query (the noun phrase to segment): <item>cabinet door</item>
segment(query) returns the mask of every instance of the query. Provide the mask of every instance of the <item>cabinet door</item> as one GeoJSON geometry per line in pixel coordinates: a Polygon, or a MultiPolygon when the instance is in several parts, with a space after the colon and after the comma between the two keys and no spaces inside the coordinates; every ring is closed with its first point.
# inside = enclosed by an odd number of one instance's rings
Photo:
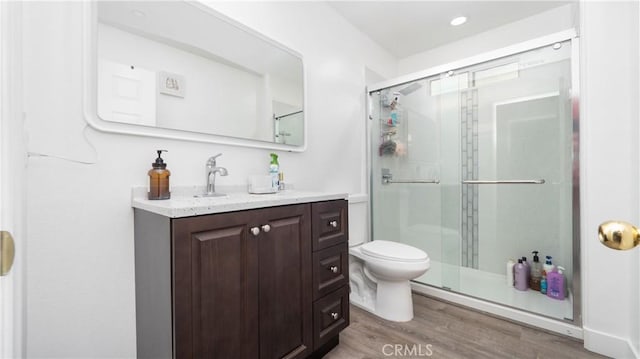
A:
{"type": "Polygon", "coordinates": [[[253,211],[249,211],[178,219],[173,221],[173,233],[174,289],[174,352],[176,358],[257,358],[259,353],[258,258],[258,237],[249,232],[253,211]]]}
{"type": "Polygon", "coordinates": [[[262,212],[260,218],[264,218],[269,228],[267,233],[263,226],[259,236],[260,278],[260,357],[264,359],[279,358],[303,358],[311,354],[313,344],[312,333],[312,321],[311,244],[310,211],[309,205],[295,205],[270,208],[262,212]]]}

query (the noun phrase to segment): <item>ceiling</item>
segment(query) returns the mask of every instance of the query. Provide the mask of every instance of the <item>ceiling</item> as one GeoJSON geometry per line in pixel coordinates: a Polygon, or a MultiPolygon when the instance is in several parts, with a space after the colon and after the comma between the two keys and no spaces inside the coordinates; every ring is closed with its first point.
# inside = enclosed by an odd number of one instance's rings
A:
{"type": "Polygon", "coordinates": [[[330,5],[357,28],[399,59],[434,48],[482,32],[573,2],[574,1],[518,1],[328,1],[330,5]],[[454,27],[449,24],[452,18],[465,15],[468,19],[465,24],[454,27]]]}

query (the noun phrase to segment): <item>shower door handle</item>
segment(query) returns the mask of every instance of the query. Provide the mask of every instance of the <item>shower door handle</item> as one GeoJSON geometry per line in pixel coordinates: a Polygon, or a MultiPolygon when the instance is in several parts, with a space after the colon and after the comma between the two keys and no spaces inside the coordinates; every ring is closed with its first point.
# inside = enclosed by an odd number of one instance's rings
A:
{"type": "Polygon", "coordinates": [[[464,180],[463,179],[462,184],[544,184],[546,181],[543,179],[533,179],[531,180],[464,180]]]}

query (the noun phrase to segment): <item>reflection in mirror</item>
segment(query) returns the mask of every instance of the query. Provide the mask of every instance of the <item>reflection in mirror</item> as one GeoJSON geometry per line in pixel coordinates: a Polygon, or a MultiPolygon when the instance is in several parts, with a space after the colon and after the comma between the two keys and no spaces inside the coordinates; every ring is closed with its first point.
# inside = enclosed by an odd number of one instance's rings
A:
{"type": "Polygon", "coordinates": [[[102,1],[97,4],[97,110],[99,118],[105,121],[233,137],[296,146],[304,146],[303,79],[302,59],[290,50],[230,22],[204,5],[180,1],[136,2],[102,1]]]}

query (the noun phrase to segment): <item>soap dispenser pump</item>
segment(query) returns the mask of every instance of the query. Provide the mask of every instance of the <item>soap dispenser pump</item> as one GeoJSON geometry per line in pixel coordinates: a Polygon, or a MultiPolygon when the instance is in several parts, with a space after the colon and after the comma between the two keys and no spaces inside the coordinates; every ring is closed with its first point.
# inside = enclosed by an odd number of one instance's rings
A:
{"type": "Polygon", "coordinates": [[[161,157],[161,152],[169,152],[165,150],[157,150],[158,156],[152,165],[152,169],[148,171],[149,179],[149,185],[148,200],[156,200],[169,199],[170,197],[169,181],[170,171],[166,169],[167,165],[161,157]]]}

